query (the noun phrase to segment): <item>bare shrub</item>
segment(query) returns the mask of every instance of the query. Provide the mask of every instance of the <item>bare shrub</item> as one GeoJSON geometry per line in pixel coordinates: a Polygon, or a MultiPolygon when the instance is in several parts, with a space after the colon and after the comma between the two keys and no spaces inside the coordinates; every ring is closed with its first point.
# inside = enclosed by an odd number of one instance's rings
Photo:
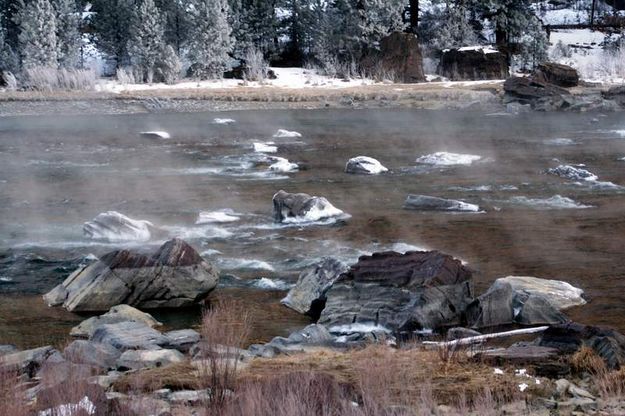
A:
{"type": "Polygon", "coordinates": [[[236,386],[240,349],[245,347],[251,332],[251,316],[242,303],[232,300],[223,301],[204,311],[201,326],[201,334],[203,339],[201,343],[201,354],[203,361],[199,371],[202,386],[211,390],[211,399],[208,405],[209,411],[221,408],[231,392],[236,386]]]}
{"type": "Polygon", "coordinates": [[[246,64],[245,75],[244,73],[245,80],[250,81],[256,81],[262,83],[266,80],[267,76],[268,76],[269,66],[267,62],[264,57],[263,53],[259,49],[251,48],[246,51],[244,58],[246,64]]]}
{"type": "Polygon", "coordinates": [[[96,74],[94,70],[60,69],[45,67],[24,68],[24,83],[27,88],[39,91],[45,91],[50,92],[64,90],[94,90],[96,83],[96,74]]]}
{"type": "Polygon", "coordinates": [[[129,67],[121,67],[123,68],[118,68],[116,72],[116,79],[123,85],[134,84],[137,82],[136,81],[133,69],[129,67]]]}
{"type": "Polygon", "coordinates": [[[600,374],[595,377],[595,386],[604,400],[614,400],[621,401],[625,396],[625,368],[621,368],[620,370],[607,372],[600,374]]]}
{"type": "Polygon", "coordinates": [[[23,393],[18,386],[18,373],[15,369],[4,367],[0,367],[0,414],[7,415],[22,416],[26,416],[30,413],[23,393]]]}
{"type": "Polygon", "coordinates": [[[495,399],[492,392],[490,388],[485,387],[481,394],[477,395],[474,399],[473,404],[474,411],[481,416],[497,416],[498,414],[497,409],[498,407],[498,403],[495,399]]]}

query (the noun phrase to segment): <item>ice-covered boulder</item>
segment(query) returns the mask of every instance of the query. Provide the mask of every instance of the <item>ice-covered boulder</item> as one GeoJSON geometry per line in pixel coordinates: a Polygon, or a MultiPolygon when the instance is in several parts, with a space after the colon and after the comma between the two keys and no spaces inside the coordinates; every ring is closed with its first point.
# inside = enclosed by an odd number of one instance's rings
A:
{"type": "Polygon", "coordinates": [[[480,212],[480,206],[462,201],[435,197],[422,195],[409,195],[404,204],[404,209],[426,211],[439,211],[462,212],[480,212]]]}
{"type": "Polygon", "coordinates": [[[294,172],[299,170],[299,166],[295,163],[290,162],[288,159],[280,157],[272,157],[271,160],[273,162],[269,167],[270,170],[277,172],[294,172]]]}
{"type": "Polygon", "coordinates": [[[441,166],[470,165],[482,159],[482,157],[478,155],[446,152],[436,152],[431,154],[421,156],[416,159],[416,163],[430,165],[441,166]]]}
{"type": "Polygon", "coordinates": [[[281,303],[294,310],[303,314],[308,314],[314,317],[318,317],[325,304],[327,291],[342,273],[346,272],[349,268],[345,263],[333,258],[326,258],[317,264],[303,271],[300,275],[296,284],[288,293],[281,303]]]}
{"type": "Polygon", "coordinates": [[[472,272],[458,260],[437,251],[414,251],[403,254],[390,251],[360,257],[359,261],[338,279],[326,293],[326,303],[318,322],[324,325],[333,333],[368,332],[375,331],[400,332],[460,326],[465,308],[472,301],[472,272]]]}
{"type": "Polygon", "coordinates": [[[547,173],[558,176],[564,178],[576,181],[598,181],[598,176],[587,170],[580,167],[576,167],[569,165],[560,165],[558,166],[547,170],[547,173]]]}
{"type": "Polygon", "coordinates": [[[81,267],[70,275],[66,280],[43,297],[50,306],[62,305],[70,311],[104,311],[116,305],[125,304],[145,309],[190,306],[202,300],[216,287],[219,276],[215,267],[203,259],[190,245],[179,239],[173,239],[166,242],[151,255],[129,250],[114,251],[102,256],[100,260],[89,265],[81,267]]]}
{"type": "Polygon", "coordinates": [[[92,221],[85,222],[83,226],[84,235],[88,238],[113,242],[128,241],[148,241],[151,237],[151,231],[155,228],[151,222],[143,220],[136,220],[115,211],[108,211],[97,215],[92,221]]]}
{"type": "Polygon", "coordinates": [[[254,144],[253,142],[253,148],[254,152],[263,153],[276,153],[278,149],[274,142],[270,142],[264,143],[255,142],[254,144]]]}
{"type": "Polygon", "coordinates": [[[302,137],[302,134],[296,131],[291,131],[283,129],[279,129],[273,136],[275,138],[297,138],[302,137]]]}
{"type": "Polygon", "coordinates": [[[365,156],[358,156],[350,159],[347,163],[345,169],[345,173],[358,174],[378,174],[389,171],[388,169],[382,165],[379,161],[373,158],[365,156]]]}
{"type": "Polygon", "coordinates": [[[329,218],[342,217],[346,215],[343,211],[335,207],[324,197],[311,196],[304,193],[288,193],[281,190],[273,196],[273,217],[276,222],[285,223],[300,223],[313,222],[329,218]]]}

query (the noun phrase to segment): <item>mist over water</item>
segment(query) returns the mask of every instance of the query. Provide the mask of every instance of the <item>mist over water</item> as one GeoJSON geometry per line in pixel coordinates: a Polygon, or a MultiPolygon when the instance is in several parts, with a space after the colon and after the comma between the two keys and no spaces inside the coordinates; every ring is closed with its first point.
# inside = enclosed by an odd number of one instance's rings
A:
{"type": "MultiPolygon", "coordinates": [[[[50,290],[81,264],[118,247],[151,249],[173,236],[183,237],[223,270],[222,288],[237,288],[236,296],[251,297],[261,291],[286,290],[302,269],[329,255],[353,263],[360,255],[380,250],[425,248],[441,250],[462,259],[474,269],[478,294],[496,278],[508,275],[528,275],[565,280],[586,290],[591,303],[568,313],[577,321],[625,328],[620,319],[625,310],[619,295],[625,287],[625,192],[619,187],[582,185],[544,172],[551,167],[582,164],[602,181],[625,186],[625,136],[621,135],[625,123],[618,114],[593,119],[596,115],[555,113],[497,117],[475,112],[391,110],[332,110],[308,111],[245,111],[222,114],[167,114],[108,116],[0,118],[0,316],[10,302],[27,320],[46,312],[31,298],[50,290]],[[272,221],[272,195],[281,189],[326,197],[335,207],[351,215],[346,221],[278,226],[272,221]],[[82,224],[107,211],[117,211],[134,219],[150,221],[159,231],[147,242],[107,242],[85,238],[82,224]],[[486,213],[478,215],[402,210],[407,194],[420,194],[460,200],[480,206],[486,213]],[[348,175],[343,172],[347,159],[361,155],[374,157],[390,170],[383,175],[348,175]],[[417,158],[441,152],[481,157],[471,164],[417,164],[417,158]],[[197,223],[200,212],[213,212],[226,209],[236,213],[238,221],[197,223]],[[299,165],[298,172],[278,172],[269,169],[277,156],[299,165]],[[254,143],[272,143],[278,152],[266,154],[254,150],[254,143]],[[171,136],[168,140],[139,135],[143,131],[165,131],[171,136]],[[273,137],[279,129],[300,132],[303,137],[273,137]],[[214,123],[217,117],[237,122],[214,123]]],[[[288,326],[287,312],[277,308],[268,332],[278,333],[288,326]]],[[[0,322],[0,343],[8,340],[10,331],[0,322]]],[[[283,293],[268,298],[273,304],[283,293]]]]}

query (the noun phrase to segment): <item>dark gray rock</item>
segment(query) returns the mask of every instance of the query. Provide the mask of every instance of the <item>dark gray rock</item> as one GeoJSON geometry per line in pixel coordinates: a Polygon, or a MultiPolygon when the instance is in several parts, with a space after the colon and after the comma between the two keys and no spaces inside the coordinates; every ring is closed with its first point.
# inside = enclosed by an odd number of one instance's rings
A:
{"type": "Polygon", "coordinates": [[[504,84],[504,103],[517,102],[521,104],[529,104],[534,110],[543,111],[553,111],[567,108],[571,105],[569,100],[570,92],[565,89],[552,84],[542,82],[530,78],[518,77],[511,77],[506,80],[504,84]]]}
{"type": "Polygon", "coordinates": [[[470,49],[463,48],[446,50],[442,53],[437,73],[453,81],[476,80],[499,80],[508,78],[509,74],[509,69],[506,55],[498,51],[492,51],[489,49],[470,49]]]}
{"type": "Polygon", "coordinates": [[[350,332],[369,332],[379,330],[389,332],[409,332],[426,329],[438,329],[460,325],[465,308],[472,300],[472,273],[459,260],[436,251],[426,252],[413,251],[403,254],[392,252],[375,253],[371,256],[362,256],[356,265],[352,266],[349,271],[341,276],[328,291],[326,305],[320,316],[319,323],[327,326],[330,332],[345,334],[350,332]]]}
{"type": "Polygon", "coordinates": [[[446,340],[453,340],[460,339],[477,336],[482,335],[481,333],[475,330],[467,328],[460,327],[456,327],[448,330],[446,336],[446,340]]]}
{"type": "Polygon", "coordinates": [[[550,62],[539,64],[533,76],[535,80],[555,85],[561,87],[568,88],[577,86],[579,83],[579,75],[576,69],[566,65],[550,62]]]}
{"type": "Polygon", "coordinates": [[[602,95],[606,100],[610,100],[616,102],[620,107],[625,107],[625,85],[620,85],[622,86],[613,87],[608,90],[603,92],[602,95]]]}
{"type": "Polygon", "coordinates": [[[121,356],[121,352],[110,344],[100,343],[84,340],[76,340],[69,344],[65,349],[63,354],[66,359],[74,363],[85,364],[106,369],[113,368],[117,359],[121,356]]]}
{"type": "Polygon", "coordinates": [[[45,364],[49,364],[63,362],[64,359],[60,352],[51,346],[45,346],[43,347],[21,351],[1,356],[0,357],[0,369],[7,368],[16,370],[30,378],[35,377],[40,368],[45,364]]]}
{"type": "Polygon", "coordinates": [[[103,325],[97,328],[92,336],[91,341],[108,344],[119,350],[124,351],[130,349],[158,349],[169,344],[170,340],[159,332],[142,323],[136,322],[122,322],[115,324],[109,324],[103,325]]]}
{"type": "Polygon", "coordinates": [[[101,257],[99,261],[76,270],[60,285],[44,296],[49,305],[54,306],[62,305],[70,311],[104,311],[116,305],[125,304],[147,309],[156,308],[190,306],[205,298],[216,286],[219,277],[216,268],[205,260],[187,243],[179,239],[173,239],[165,243],[151,256],[128,250],[113,251],[101,257]]]}
{"type": "Polygon", "coordinates": [[[296,284],[288,293],[281,303],[298,312],[312,316],[314,319],[318,318],[321,311],[325,306],[326,299],[325,295],[327,291],[342,273],[346,272],[349,268],[346,264],[333,258],[325,258],[319,263],[303,271],[300,275],[296,284]]]}
{"type": "Polygon", "coordinates": [[[392,74],[393,81],[403,83],[417,83],[426,81],[423,69],[423,61],[419,42],[416,35],[410,33],[398,32],[394,32],[389,35],[381,39],[379,49],[370,51],[363,59],[361,63],[363,67],[372,72],[392,74]]]}
{"type": "Polygon", "coordinates": [[[307,348],[318,346],[327,346],[333,342],[334,338],[323,325],[313,324],[301,330],[293,332],[288,338],[280,337],[273,338],[269,343],[262,345],[256,344],[249,347],[248,351],[255,356],[270,358],[282,354],[290,354],[300,352],[305,352],[307,348]]]}
{"type": "Polygon", "coordinates": [[[177,330],[171,331],[164,333],[164,336],[168,338],[169,341],[166,347],[175,349],[184,353],[188,352],[192,347],[200,341],[200,335],[198,332],[191,329],[184,329],[182,330],[177,330]]]}
{"type": "Polygon", "coordinates": [[[343,217],[345,213],[335,207],[324,197],[311,196],[304,193],[289,193],[281,190],[273,196],[273,216],[275,221],[280,223],[297,222],[311,222],[334,217],[343,217]]]}
{"type": "Polygon", "coordinates": [[[404,209],[426,211],[476,212],[480,211],[479,206],[461,201],[422,195],[409,195],[404,204],[404,209]]]}

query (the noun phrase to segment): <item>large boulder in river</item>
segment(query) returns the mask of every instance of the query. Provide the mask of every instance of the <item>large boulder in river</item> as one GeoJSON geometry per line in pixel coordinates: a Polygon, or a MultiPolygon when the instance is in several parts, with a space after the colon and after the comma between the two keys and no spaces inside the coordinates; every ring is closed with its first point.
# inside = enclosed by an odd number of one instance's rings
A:
{"type": "Polygon", "coordinates": [[[382,165],[379,161],[373,158],[365,156],[358,156],[350,159],[347,163],[345,169],[345,173],[356,174],[368,174],[373,175],[382,173],[388,171],[388,169],[382,165]]]}
{"type": "Polygon", "coordinates": [[[172,239],[163,244],[154,254],[150,255],[128,250],[113,251],[101,257],[99,261],[80,268],[73,273],[61,284],[45,295],[44,298],[50,306],[62,305],[70,311],[104,311],[116,305],[126,304],[145,309],[190,306],[202,300],[216,287],[219,276],[215,267],[203,259],[190,245],[179,239],[172,239]]]}
{"type": "Polygon", "coordinates": [[[338,279],[326,294],[327,300],[318,322],[327,326],[331,332],[348,333],[352,327],[354,332],[361,332],[365,329],[398,332],[432,329],[457,326],[461,323],[465,309],[472,299],[472,272],[458,260],[436,251],[414,251],[403,254],[391,251],[360,257],[359,261],[338,279]]]}
{"type": "Polygon", "coordinates": [[[124,241],[146,241],[150,240],[154,226],[151,222],[143,220],[136,220],[115,211],[108,211],[97,215],[92,221],[85,222],[83,226],[84,235],[88,238],[113,242],[124,241]]]}
{"type": "Polygon", "coordinates": [[[438,68],[438,73],[443,76],[448,78],[453,81],[476,80],[497,80],[506,79],[509,75],[509,69],[506,55],[496,50],[489,47],[464,47],[457,49],[452,49],[444,50],[441,56],[438,68]]]}
{"type": "Polygon", "coordinates": [[[538,81],[544,82],[561,87],[568,88],[577,86],[579,83],[579,75],[576,69],[566,65],[550,62],[539,64],[534,74],[534,79],[538,81]]]}
{"type": "Polygon", "coordinates": [[[280,302],[288,307],[303,314],[307,314],[317,319],[321,311],[324,308],[326,300],[326,292],[342,274],[349,270],[349,267],[344,263],[333,258],[326,258],[319,263],[305,270],[301,273],[295,286],[290,290],[285,298],[280,302]]]}
{"type": "Polygon", "coordinates": [[[76,337],[89,338],[98,327],[105,324],[110,324],[130,321],[143,323],[151,327],[163,325],[155,319],[149,314],[141,311],[128,305],[117,305],[109,309],[107,313],[89,318],[83,321],[71,330],[70,335],[76,337]]]}
{"type": "Polygon", "coordinates": [[[333,206],[326,198],[322,197],[313,196],[303,193],[288,193],[281,190],[273,196],[273,217],[276,222],[285,223],[298,223],[313,222],[330,218],[339,218],[347,216],[343,211],[333,206]]]}
{"type": "Polygon", "coordinates": [[[409,195],[406,200],[403,208],[409,210],[432,211],[464,212],[479,212],[480,210],[479,205],[472,204],[457,200],[447,199],[423,195],[409,195]]]}
{"type": "Polygon", "coordinates": [[[394,82],[407,83],[416,83],[425,81],[425,76],[423,68],[423,60],[419,43],[416,35],[410,33],[398,32],[394,32],[382,39],[381,38],[379,50],[372,50],[363,58],[362,65],[365,69],[374,73],[383,73],[391,75],[394,82]]]}
{"type": "Polygon", "coordinates": [[[467,309],[467,320],[470,326],[477,328],[485,328],[516,324],[526,325],[549,324],[557,324],[570,321],[560,310],[586,303],[582,297],[583,291],[565,282],[529,277],[510,276],[503,278],[497,279],[487,291],[472,302],[467,309]]]}
{"type": "Polygon", "coordinates": [[[504,104],[515,102],[522,104],[529,104],[534,110],[546,111],[559,110],[571,106],[573,100],[569,91],[565,89],[552,84],[529,78],[521,77],[511,77],[506,80],[504,84],[504,90],[505,94],[504,99],[504,104]]]}

